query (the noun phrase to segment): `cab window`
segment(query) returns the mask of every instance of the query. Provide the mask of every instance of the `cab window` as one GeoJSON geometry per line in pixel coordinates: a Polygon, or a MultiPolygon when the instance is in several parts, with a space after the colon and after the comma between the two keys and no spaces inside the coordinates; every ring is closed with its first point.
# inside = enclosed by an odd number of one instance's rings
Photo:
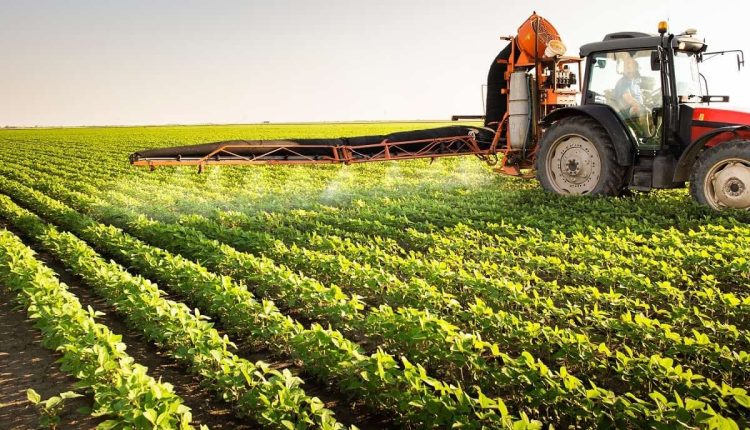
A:
{"type": "Polygon", "coordinates": [[[640,50],[594,54],[591,59],[587,97],[589,102],[608,104],[621,117],[640,146],[658,146],[661,139],[661,122],[658,113],[662,107],[662,98],[660,70],[652,70],[651,61],[652,50],[640,50]]]}

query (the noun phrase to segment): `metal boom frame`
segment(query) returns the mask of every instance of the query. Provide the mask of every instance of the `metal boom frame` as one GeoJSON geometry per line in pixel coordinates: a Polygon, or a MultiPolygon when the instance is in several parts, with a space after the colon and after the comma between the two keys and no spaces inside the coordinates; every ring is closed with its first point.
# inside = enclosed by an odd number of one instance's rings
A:
{"type": "Polygon", "coordinates": [[[154,169],[159,166],[197,165],[201,172],[206,165],[286,164],[332,164],[337,163],[348,164],[381,161],[445,157],[466,155],[489,156],[496,153],[496,139],[488,149],[481,149],[473,132],[468,135],[394,142],[386,140],[379,143],[360,145],[313,145],[293,143],[286,144],[276,143],[251,143],[247,141],[237,141],[219,145],[216,149],[203,156],[187,157],[170,157],[139,159],[132,162],[133,165],[147,167],[154,169]],[[302,149],[317,149],[323,154],[328,151],[329,155],[308,155],[302,153],[302,149]],[[242,155],[237,153],[237,149],[258,150],[258,154],[242,155]]]}

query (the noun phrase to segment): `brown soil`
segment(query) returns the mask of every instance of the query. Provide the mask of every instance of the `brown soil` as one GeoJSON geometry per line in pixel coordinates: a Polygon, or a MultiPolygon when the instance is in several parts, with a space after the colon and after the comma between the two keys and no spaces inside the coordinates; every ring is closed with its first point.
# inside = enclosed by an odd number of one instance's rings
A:
{"type": "MultiPolygon", "coordinates": [[[[4,287],[0,287],[0,429],[27,429],[38,428],[39,416],[34,406],[28,402],[26,392],[27,388],[33,388],[45,399],[65,391],[74,390],[76,379],[61,372],[56,361],[61,355],[41,346],[41,334],[26,317],[26,313],[17,307],[13,296],[4,287]]],[[[81,407],[90,406],[93,401],[91,396],[68,400],[61,416],[61,428],[89,429],[95,427],[101,420],[90,416],[76,413],[75,410],[81,407]]]]}

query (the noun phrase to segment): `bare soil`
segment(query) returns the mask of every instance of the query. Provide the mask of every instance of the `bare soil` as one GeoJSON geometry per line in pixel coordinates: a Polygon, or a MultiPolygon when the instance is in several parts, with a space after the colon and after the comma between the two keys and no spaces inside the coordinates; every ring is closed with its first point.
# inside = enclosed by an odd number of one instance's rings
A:
{"type": "MultiPolygon", "coordinates": [[[[76,379],[60,371],[56,360],[61,356],[57,353],[41,346],[41,333],[33,327],[32,321],[27,319],[25,311],[18,308],[13,296],[4,288],[0,286],[0,429],[30,429],[38,427],[40,417],[35,408],[27,399],[26,390],[31,387],[45,399],[63,392],[75,389],[76,379]]],[[[61,428],[87,429],[95,427],[101,420],[90,416],[76,413],[76,409],[91,405],[93,399],[90,395],[68,400],[61,416],[61,428]]]]}

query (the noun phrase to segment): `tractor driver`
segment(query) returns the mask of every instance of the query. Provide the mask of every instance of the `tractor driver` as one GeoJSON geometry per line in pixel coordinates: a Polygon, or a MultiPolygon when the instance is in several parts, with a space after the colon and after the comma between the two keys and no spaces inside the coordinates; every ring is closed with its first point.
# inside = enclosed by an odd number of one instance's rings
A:
{"type": "Polygon", "coordinates": [[[641,91],[639,67],[638,63],[630,56],[625,56],[624,64],[623,75],[617,83],[614,90],[614,97],[619,102],[622,107],[622,113],[627,118],[631,118],[643,116],[646,110],[643,104],[643,96],[641,91]]]}
{"type": "Polygon", "coordinates": [[[616,84],[613,94],[620,107],[620,113],[625,121],[633,130],[638,137],[642,138],[646,138],[650,136],[650,112],[644,105],[644,99],[641,87],[641,76],[639,70],[639,65],[634,58],[629,55],[624,57],[623,71],[623,75],[616,84]]]}

